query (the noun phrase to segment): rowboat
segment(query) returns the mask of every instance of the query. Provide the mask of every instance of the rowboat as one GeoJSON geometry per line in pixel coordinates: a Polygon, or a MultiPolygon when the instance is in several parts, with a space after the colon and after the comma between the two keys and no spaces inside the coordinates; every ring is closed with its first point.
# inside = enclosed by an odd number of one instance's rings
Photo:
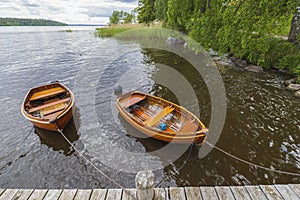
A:
{"type": "Polygon", "coordinates": [[[21,111],[25,118],[32,122],[36,126],[46,130],[57,131],[59,127],[59,129],[63,129],[68,123],[72,117],[73,113],[74,101],[74,95],[67,87],[60,83],[56,82],[49,84],[30,89],[26,95],[22,105],[21,111]]]}
{"type": "Polygon", "coordinates": [[[205,126],[196,116],[186,109],[178,105],[161,98],[140,92],[134,91],[120,96],[116,100],[116,107],[122,117],[130,124],[138,130],[143,133],[158,140],[175,143],[201,144],[205,141],[208,130],[205,126]]]}

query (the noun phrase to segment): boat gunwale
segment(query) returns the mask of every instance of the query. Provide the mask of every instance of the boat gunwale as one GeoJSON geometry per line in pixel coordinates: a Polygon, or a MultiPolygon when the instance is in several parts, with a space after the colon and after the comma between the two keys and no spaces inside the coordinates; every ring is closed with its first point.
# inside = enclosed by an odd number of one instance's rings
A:
{"type": "Polygon", "coordinates": [[[75,102],[75,98],[74,95],[70,89],[64,85],[58,82],[54,82],[56,83],[52,83],[45,85],[43,85],[29,89],[29,91],[27,92],[21,107],[21,112],[25,118],[31,121],[38,123],[45,124],[45,125],[52,124],[49,119],[45,119],[34,117],[27,112],[25,108],[25,103],[29,101],[29,95],[33,90],[47,86],[56,85],[58,85],[67,91],[70,95],[70,102],[67,106],[67,107],[62,110],[64,111],[60,113],[56,118],[58,120],[70,111],[73,107],[75,102]]]}
{"type": "Polygon", "coordinates": [[[129,117],[140,127],[147,130],[154,132],[153,135],[160,133],[163,137],[176,138],[181,139],[185,139],[203,136],[206,136],[206,132],[208,132],[208,130],[198,117],[197,117],[192,113],[183,107],[178,105],[174,103],[159,97],[141,92],[136,91],[132,91],[132,92],[127,93],[118,97],[116,101],[116,104],[120,110],[122,110],[124,114],[129,117]],[[191,115],[193,119],[197,120],[198,123],[201,128],[201,130],[193,132],[180,132],[176,131],[173,133],[171,133],[167,131],[163,131],[146,125],[140,122],[123,108],[120,104],[120,101],[129,97],[130,96],[135,95],[133,94],[144,95],[148,97],[163,101],[174,106],[179,109],[180,109],[184,111],[189,115],[191,115]],[[205,128],[205,132],[203,131],[205,128]]]}

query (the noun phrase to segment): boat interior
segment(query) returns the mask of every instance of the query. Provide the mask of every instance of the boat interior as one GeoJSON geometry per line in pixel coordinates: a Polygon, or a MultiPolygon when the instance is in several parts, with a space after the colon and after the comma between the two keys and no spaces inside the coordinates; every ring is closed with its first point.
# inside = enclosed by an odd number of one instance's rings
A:
{"type": "Polygon", "coordinates": [[[148,96],[144,96],[139,94],[135,94],[125,99],[121,100],[120,104],[130,115],[132,117],[142,124],[156,130],[163,131],[170,133],[180,133],[195,132],[202,129],[201,128],[200,124],[190,115],[185,111],[174,105],[164,101],[160,101],[160,99],[152,98],[148,96]]]}
{"type": "Polygon", "coordinates": [[[62,113],[65,108],[70,104],[71,100],[71,98],[69,92],[64,88],[59,85],[53,85],[51,86],[47,85],[49,86],[44,86],[40,88],[37,88],[33,90],[29,93],[29,95],[25,104],[25,109],[27,113],[36,118],[48,119],[52,119],[52,118],[57,116],[62,113]]]}

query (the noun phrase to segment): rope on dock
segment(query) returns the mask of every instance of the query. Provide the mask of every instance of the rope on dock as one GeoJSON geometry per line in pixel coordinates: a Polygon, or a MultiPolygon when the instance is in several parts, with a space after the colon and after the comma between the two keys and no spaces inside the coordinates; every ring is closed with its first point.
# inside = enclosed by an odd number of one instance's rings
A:
{"type": "Polygon", "coordinates": [[[248,165],[268,171],[277,173],[282,174],[290,175],[292,176],[296,176],[300,177],[300,173],[289,172],[275,169],[270,168],[255,164],[238,157],[214,145],[209,143],[210,142],[205,141],[205,143],[209,145],[212,148],[214,148],[230,157],[232,157],[234,159],[244,163],[248,165]]]}
{"type": "Polygon", "coordinates": [[[34,127],[33,125],[31,129],[21,142],[17,144],[17,146],[9,152],[9,153],[2,157],[0,157],[0,160],[2,160],[6,158],[19,148],[26,140],[30,135],[32,132],[34,128],[34,127]]]}

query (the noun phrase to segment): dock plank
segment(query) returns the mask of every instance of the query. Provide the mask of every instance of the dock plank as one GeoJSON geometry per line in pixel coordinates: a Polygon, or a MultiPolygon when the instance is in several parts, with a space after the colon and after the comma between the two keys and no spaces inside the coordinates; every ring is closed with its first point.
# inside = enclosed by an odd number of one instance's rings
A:
{"type": "Polygon", "coordinates": [[[107,195],[106,200],[121,200],[122,194],[122,189],[109,189],[107,193],[107,195]]]}
{"type": "Polygon", "coordinates": [[[186,199],[185,196],[184,188],[178,187],[170,187],[169,190],[170,196],[170,200],[184,200],[186,199]]]}
{"type": "Polygon", "coordinates": [[[300,184],[289,184],[289,185],[292,189],[297,195],[299,198],[300,196],[300,184]]]}
{"type": "Polygon", "coordinates": [[[234,200],[234,197],[232,192],[229,187],[228,187],[219,186],[215,187],[217,194],[219,198],[219,199],[224,200],[234,200]]]}
{"type": "Polygon", "coordinates": [[[266,196],[259,186],[245,186],[245,187],[249,194],[252,199],[268,200],[267,199],[267,197],[266,196]]]}
{"type": "Polygon", "coordinates": [[[201,195],[200,188],[198,187],[185,187],[185,191],[186,197],[187,200],[196,200],[194,199],[202,200],[201,195]]]}
{"type": "Polygon", "coordinates": [[[168,189],[166,188],[156,188],[154,189],[155,191],[155,195],[154,200],[169,200],[168,189]]]}
{"type": "Polygon", "coordinates": [[[14,196],[12,199],[13,200],[27,200],[32,193],[33,191],[33,189],[20,189],[14,196]]]}
{"type": "Polygon", "coordinates": [[[78,189],[78,190],[75,196],[74,200],[89,200],[89,199],[91,195],[92,190],[88,189],[78,189]]]}
{"type": "Polygon", "coordinates": [[[44,198],[48,190],[46,189],[35,189],[30,196],[28,200],[40,200],[44,198]]]}
{"type": "Polygon", "coordinates": [[[90,200],[105,200],[106,195],[107,193],[107,189],[93,189],[92,192],[90,200]]]}
{"type": "Polygon", "coordinates": [[[74,198],[77,191],[77,189],[70,189],[66,190],[63,190],[59,198],[59,200],[70,200],[74,198]]]}
{"type": "Polygon", "coordinates": [[[239,186],[231,186],[230,188],[232,192],[235,199],[238,200],[251,200],[251,198],[248,193],[245,187],[239,186]]]}
{"type": "Polygon", "coordinates": [[[297,195],[292,189],[292,188],[287,185],[275,185],[275,187],[284,199],[287,199],[300,200],[300,199],[297,195]]]}
{"type": "Polygon", "coordinates": [[[260,185],[260,186],[262,190],[265,194],[267,196],[268,200],[281,200],[283,199],[279,192],[277,190],[273,185],[260,185]]]}
{"type": "Polygon", "coordinates": [[[18,189],[6,189],[0,197],[0,200],[11,200],[13,197],[18,191],[18,189]]]}
{"type": "Polygon", "coordinates": [[[56,189],[51,189],[50,191],[49,189],[46,195],[43,200],[58,200],[62,192],[62,190],[56,189]]]}
{"type": "Polygon", "coordinates": [[[218,196],[214,187],[200,187],[200,189],[202,196],[203,200],[205,200],[218,199],[218,196]]]}
{"type": "Polygon", "coordinates": [[[134,200],[138,199],[136,197],[136,189],[125,189],[124,191],[123,189],[122,200],[134,200]]]}

